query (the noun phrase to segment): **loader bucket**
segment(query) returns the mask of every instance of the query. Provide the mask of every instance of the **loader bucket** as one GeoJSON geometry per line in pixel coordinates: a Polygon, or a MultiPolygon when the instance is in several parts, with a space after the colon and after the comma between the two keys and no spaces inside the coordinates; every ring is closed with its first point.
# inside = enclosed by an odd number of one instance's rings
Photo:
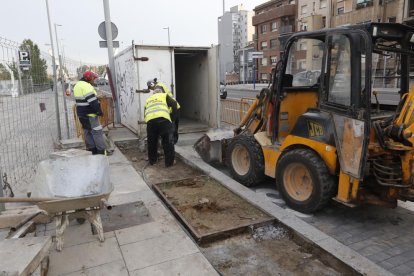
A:
{"type": "Polygon", "coordinates": [[[225,150],[228,140],[234,136],[234,132],[232,130],[224,129],[214,129],[210,130],[199,139],[197,141],[194,145],[194,148],[203,160],[208,163],[223,163],[225,150]]]}

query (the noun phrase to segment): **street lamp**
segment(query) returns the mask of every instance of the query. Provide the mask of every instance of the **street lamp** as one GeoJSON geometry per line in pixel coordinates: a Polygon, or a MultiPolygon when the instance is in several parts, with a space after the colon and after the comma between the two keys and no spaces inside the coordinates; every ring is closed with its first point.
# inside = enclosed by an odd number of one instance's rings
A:
{"type": "Polygon", "coordinates": [[[61,81],[63,101],[64,105],[65,119],[66,126],[67,138],[68,140],[70,137],[69,128],[68,113],[66,100],[65,91],[66,93],[65,88],[63,68],[62,58],[60,54],[59,45],[59,41],[57,31],[57,26],[63,26],[59,24],[54,23],[55,31],[55,36],[57,45],[57,49],[59,60],[59,65],[60,63],[59,69],[61,81]]]}

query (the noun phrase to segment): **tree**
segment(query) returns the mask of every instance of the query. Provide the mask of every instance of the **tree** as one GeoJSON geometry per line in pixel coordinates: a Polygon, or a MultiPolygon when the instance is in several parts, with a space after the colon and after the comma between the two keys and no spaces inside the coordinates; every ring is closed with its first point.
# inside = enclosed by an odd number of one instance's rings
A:
{"type": "Polygon", "coordinates": [[[23,70],[22,78],[25,79],[31,76],[34,84],[43,84],[48,83],[47,69],[47,65],[46,60],[41,57],[40,51],[37,45],[33,41],[29,39],[25,39],[19,48],[23,51],[29,51],[30,55],[31,65],[28,70],[23,70]]]}

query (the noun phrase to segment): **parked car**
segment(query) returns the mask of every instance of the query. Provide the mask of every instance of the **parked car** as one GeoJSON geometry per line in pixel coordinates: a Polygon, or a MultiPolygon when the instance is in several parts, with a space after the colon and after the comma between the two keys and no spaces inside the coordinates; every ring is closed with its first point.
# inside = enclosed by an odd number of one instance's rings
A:
{"type": "Polygon", "coordinates": [[[226,85],[224,83],[220,82],[220,98],[222,99],[226,99],[227,95],[226,85]]]}
{"type": "Polygon", "coordinates": [[[101,77],[97,79],[96,78],[95,83],[98,85],[108,85],[108,80],[102,77],[101,77]]]}

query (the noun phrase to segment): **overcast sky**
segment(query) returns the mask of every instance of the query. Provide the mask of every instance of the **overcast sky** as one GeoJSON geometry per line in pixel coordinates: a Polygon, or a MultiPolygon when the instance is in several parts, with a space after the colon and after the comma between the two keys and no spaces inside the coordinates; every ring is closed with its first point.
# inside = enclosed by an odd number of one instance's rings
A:
{"type": "MultiPolygon", "coordinates": [[[[130,45],[133,39],[136,43],[168,45],[168,34],[164,27],[170,27],[171,44],[175,45],[196,46],[209,46],[217,43],[217,18],[222,15],[223,0],[109,0],[111,20],[118,26],[119,34],[116,40],[120,40],[120,48],[122,49],[130,45]]],[[[58,36],[65,49],[66,56],[76,60],[101,64],[107,63],[107,50],[99,47],[98,43],[101,39],[98,34],[98,26],[104,19],[103,0],[48,0],[52,23],[62,24],[62,27],[58,27],[58,36]]],[[[26,38],[32,39],[43,51],[47,51],[49,47],[44,45],[50,41],[45,0],[1,0],[0,19],[0,36],[12,40],[19,42],[26,38]]],[[[256,6],[266,2],[266,0],[225,0],[226,12],[231,7],[242,3],[247,10],[252,10],[256,6]]],[[[54,36],[54,26],[52,25],[53,34],[54,36]]]]}

